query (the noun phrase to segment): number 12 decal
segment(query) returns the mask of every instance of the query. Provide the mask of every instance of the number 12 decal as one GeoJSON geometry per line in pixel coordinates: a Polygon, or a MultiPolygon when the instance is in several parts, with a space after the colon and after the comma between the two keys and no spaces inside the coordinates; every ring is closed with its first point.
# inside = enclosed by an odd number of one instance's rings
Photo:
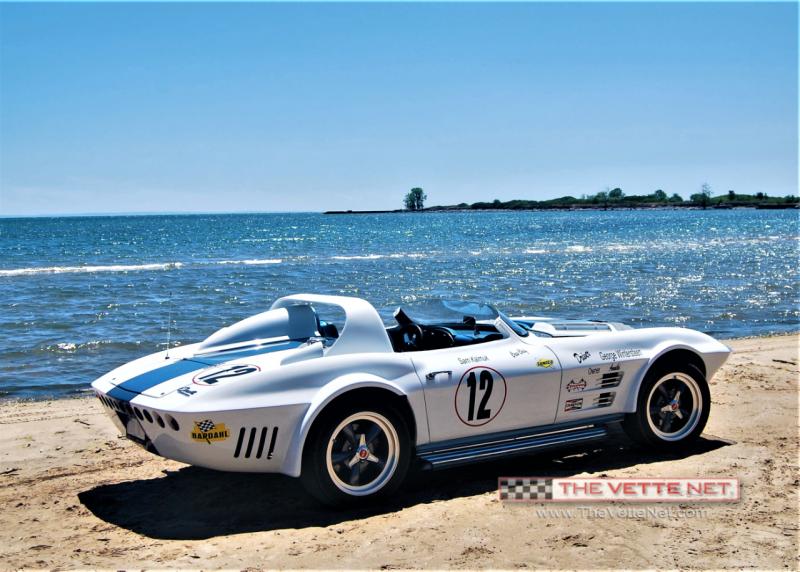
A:
{"type": "MultiPolygon", "coordinates": [[[[480,390],[483,395],[478,409],[477,416],[477,420],[489,419],[491,416],[491,410],[487,409],[486,405],[491,395],[493,387],[493,375],[487,370],[480,371],[480,390]]],[[[471,371],[467,379],[467,385],[469,389],[469,402],[468,421],[474,421],[475,415],[476,379],[476,375],[475,371],[471,371]]]]}
{"type": "Polygon", "coordinates": [[[479,366],[467,370],[462,377],[457,388],[455,398],[455,407],[458,418],[464,423],[471,426],[479,426],[487,424],[499,414],[505,402],[507,389],[505,380],[501,374],[495,370],[484,366],[479,366]]]}

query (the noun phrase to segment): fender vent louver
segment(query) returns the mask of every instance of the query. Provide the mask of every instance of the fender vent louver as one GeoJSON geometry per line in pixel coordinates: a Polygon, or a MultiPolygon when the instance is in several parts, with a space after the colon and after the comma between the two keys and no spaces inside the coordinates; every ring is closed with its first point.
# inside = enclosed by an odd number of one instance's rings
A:
{"type": "Polygon", "coordinates": [[[596,407],[608,407],[612,405],[614,401],[616,393],[614,392],[606,392],[598,395],[594,400],[593,405],[596,407]]]}
{"type": "Polygon", "coordinates": [[[236,446],[234,453],[234,458],[253,458],[261,459],[267,445],[266,459],[271,459],[273,455],[277,438],[278,428],[274,427],[271,432],[267,447],[268,426],[259,428],[253,427],[249,429],[245,427],[240,428],[236,446]]]}
{"type": "Polygon", "coordinates": [[[616,371],[603,374],[597,387],[604,388],[608,388],[617,387],[621,383],[623,376],[624,372],[620,371],[616,371]]]}

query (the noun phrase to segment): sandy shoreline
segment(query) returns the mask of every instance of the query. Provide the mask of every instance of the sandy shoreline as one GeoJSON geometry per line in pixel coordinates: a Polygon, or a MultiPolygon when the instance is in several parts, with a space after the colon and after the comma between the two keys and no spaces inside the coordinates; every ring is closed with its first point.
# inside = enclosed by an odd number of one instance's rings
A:
{"type": "MultiPolygon", "coordinates": [[[[704,438],[690,455],[672,459],[636,451],[625,442],[569,453],[551,453],[442,472],[423,478],[401,493],[394,505],[348,512],[323,510],[308,498],[296,480],[280,476],[228,474],[198,469],[155,457],[119,437],[95,399],[3,403],[0,411],[0,568],[241,568],[245,567],[320,568],[512,568],[610,568],[614,567],[703,568],[742,567],[798,569],[798,557],[798,334],[730,341],[735,353],[711,384],[713,407],[704,438]],[[744,496],[739,503],[720,505],[681,505],[657,514],[622,516],[606,513],[540,514],[541,504],[506,505],[497,500],[497,475],[684,477],[740,477],[744,496]]],[[[601,510],[623,508],[617,505],[593,505],[601,510]]]]}

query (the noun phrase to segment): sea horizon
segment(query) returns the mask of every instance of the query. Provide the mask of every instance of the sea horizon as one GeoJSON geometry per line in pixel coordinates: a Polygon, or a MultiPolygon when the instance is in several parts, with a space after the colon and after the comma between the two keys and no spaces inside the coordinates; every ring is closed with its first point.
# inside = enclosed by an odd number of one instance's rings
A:
{"type": "Polygon", "coordinates": [[[276,298],[301,291],[359,296],[371,302],[388,325],[395,307],[427,299],[464,298],[491,302],[510,315],[538,315],[619,321],[636,327],[675,326],[694,328],[719,338],[766,336],[799,330],[797,211],[659,209],[655,210],[525,211],[473,211],[335,216],[318,213],[194,213],[0,219],[0,325],[7,334],[0,349],[0,398],[46,398],[83,393],[94,379],[121,364],[165,347],[171,310],[171,340],[183,344],[200,341],[219,328],[267,309],[276,298]]]}
{"type": "MultiPolygon", "coordinates": [[[[271,211],[248,210],[242,211],[162,211],[120,212],[40,214],[0,214],[0,220],[31,219],[86,218],[115,217],[181,216],[214,216],[239,215],[307,214],[328,214],[332,213],[337,215],[358,214],[425,214],[440,213],[445,214],[463,212],[485,213],[522,212],[561,212],[606,211],[655,210],[669,211],[674,210],[701,210],[712,211],[713,207],[704,208],[697,206],[690,207],[673,205],[666,205],[654,207],[646,206],[613,206],[606,208],[601,206],[572,208],[568,207],[513,209],[498,208],[494,209],[489,208],[485,209],[460,208],[449,205],[437,206],[432,207],[417,211],[408,211],[402,208],[394,209],[358,210],[351,209],[345,210],[331,210],[315,211],[309,210],[283,211],[279,210],[271,211]]],[[[753,206],[737,206],[731,208],[739,210],[760,210],[753,206]]]]}

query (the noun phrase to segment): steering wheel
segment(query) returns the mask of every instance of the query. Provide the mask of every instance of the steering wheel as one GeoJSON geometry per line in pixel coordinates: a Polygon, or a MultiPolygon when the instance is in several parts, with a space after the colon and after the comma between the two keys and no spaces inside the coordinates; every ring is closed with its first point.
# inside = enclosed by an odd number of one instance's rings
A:
{"type": "Polygon", "coordinates": [[[417,324],[412,322],[404,325],[402,331],[403,341],[406,351],[421,350],[424,336],[422,328],[417,324]]]}
{"type": "Polygon", "coordinates": [[[428,326],[429,330],[425,335],[430,347],[427,349],[439,349],[453,347],[456,345],[454,336],[447,328],[435,326],[428,326]]]}

